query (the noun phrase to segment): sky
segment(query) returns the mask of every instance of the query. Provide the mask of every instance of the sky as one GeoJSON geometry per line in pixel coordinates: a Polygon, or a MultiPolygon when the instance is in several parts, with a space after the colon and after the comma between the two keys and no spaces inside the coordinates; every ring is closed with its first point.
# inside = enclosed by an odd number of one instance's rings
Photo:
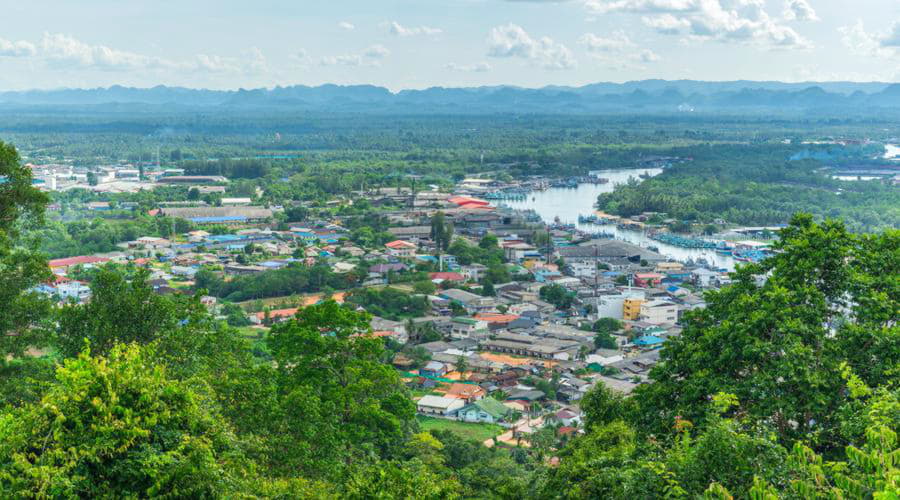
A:
{"type": "Polygon", "coordinates": [[[322,84],[375,84],[395,91],[411,88],[510,85],[535,87],[651,79],[826,81],[844,80],[897,82],[900,78],[900,0],[231,0],[27,0],[5,4],[0,31],[0,90],[172,85],[199,88],[229,89],[322,84]]]}

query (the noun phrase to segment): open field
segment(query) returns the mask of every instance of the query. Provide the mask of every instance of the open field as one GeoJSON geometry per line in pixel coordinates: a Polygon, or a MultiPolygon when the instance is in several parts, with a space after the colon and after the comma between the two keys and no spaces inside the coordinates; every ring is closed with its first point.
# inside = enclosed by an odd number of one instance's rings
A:
{"type": "Polygon", "coordinates": [[[423,431],[450,431],[464,438],[482,442],[502,433],[503,429],[499,426],[494,424],[486,424],[468,423],[452,420],[437,418],[418,416],[416,417],[423,431]]]}

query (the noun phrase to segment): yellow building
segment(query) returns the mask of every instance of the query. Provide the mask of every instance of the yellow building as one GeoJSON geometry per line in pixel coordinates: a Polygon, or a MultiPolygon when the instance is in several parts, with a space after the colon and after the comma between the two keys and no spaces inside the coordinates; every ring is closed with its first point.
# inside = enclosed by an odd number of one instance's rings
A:
{"type": "Polygon", "coordinates": [[[636,321],[640,316],[641,310],[641,306],[645,301],[644,299],[630,298],[624,300],[623,305],[623,319],[632,321],[636,321]]]}
{"type": "Polygon", "coordinates": [[[655,271],[659,273],[674,272],[682,271],[684,266],[681,262],[661,262],[657,264],[655,271]]]}

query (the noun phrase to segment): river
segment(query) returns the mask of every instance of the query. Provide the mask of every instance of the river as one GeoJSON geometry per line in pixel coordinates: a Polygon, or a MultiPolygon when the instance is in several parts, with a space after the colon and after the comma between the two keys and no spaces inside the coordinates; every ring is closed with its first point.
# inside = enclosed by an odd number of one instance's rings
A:
{"type": "Polygon", "coordinates": [[[731,271],[734,270],[735,260],[730,256],[721,255],[710,249],[687,249],[666,244],[650,239],[643,231],[622,230],[613,225],[582,224],[578,222],[578,215],[590,215],[595,213],[595,204],[600,194],[611,192],[617,184],[626,183],[630,177],[641,181],[640,175],[654,176],[661,173],[663,169],[623,169],[598,172],[599,176],[611,180],[606,184],[580,184],[576,189],[556,188],[533,192],[525,200],[502,202],[507,206],[518,209],[533,209],[546,223],[551,223],[558,217],[562,223],[574,223],[580,229],[590,232],[602,232],[613,234],[616,239],[629,242],[643,247],[654,246],[665,256],[684,262],[690,259],[696,261],[701,257],[714,266],[731,271]]]}

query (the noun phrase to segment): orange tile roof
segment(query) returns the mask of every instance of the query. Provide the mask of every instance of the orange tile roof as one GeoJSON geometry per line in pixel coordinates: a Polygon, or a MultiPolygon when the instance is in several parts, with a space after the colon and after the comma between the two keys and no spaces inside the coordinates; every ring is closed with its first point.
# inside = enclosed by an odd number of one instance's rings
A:
{"type": "Polygon", "coordinates": [[[111,259],[106,258],[87,256],[78,256],[75,257],[51,260],[48,263],[51,268],[75,266],[81,264],[91,264],[109,262],[111,259]]]}
{"type": "Polygon", "coordinates": [[[484,321],[490,323],[509,323],[519,318],[519,316],[511,314],[487,313],[480,313],[473,316],[473,319],[484,321]]]}
{"type": "Polygon", "coordinates": [[[416,245],[412,243],[400,240],[396,240],[385,244],[385,246],[392,249],[405,249],[403,248],[409,249],[416,248],[416,245]]]}
{"type": "Polygon", "coordinates": [[[446,392],[445,397],[460,399],[467,399],[480,396],[484,396],[486,393],[482,387],[473,384],[453,383],[446,392]]]}

